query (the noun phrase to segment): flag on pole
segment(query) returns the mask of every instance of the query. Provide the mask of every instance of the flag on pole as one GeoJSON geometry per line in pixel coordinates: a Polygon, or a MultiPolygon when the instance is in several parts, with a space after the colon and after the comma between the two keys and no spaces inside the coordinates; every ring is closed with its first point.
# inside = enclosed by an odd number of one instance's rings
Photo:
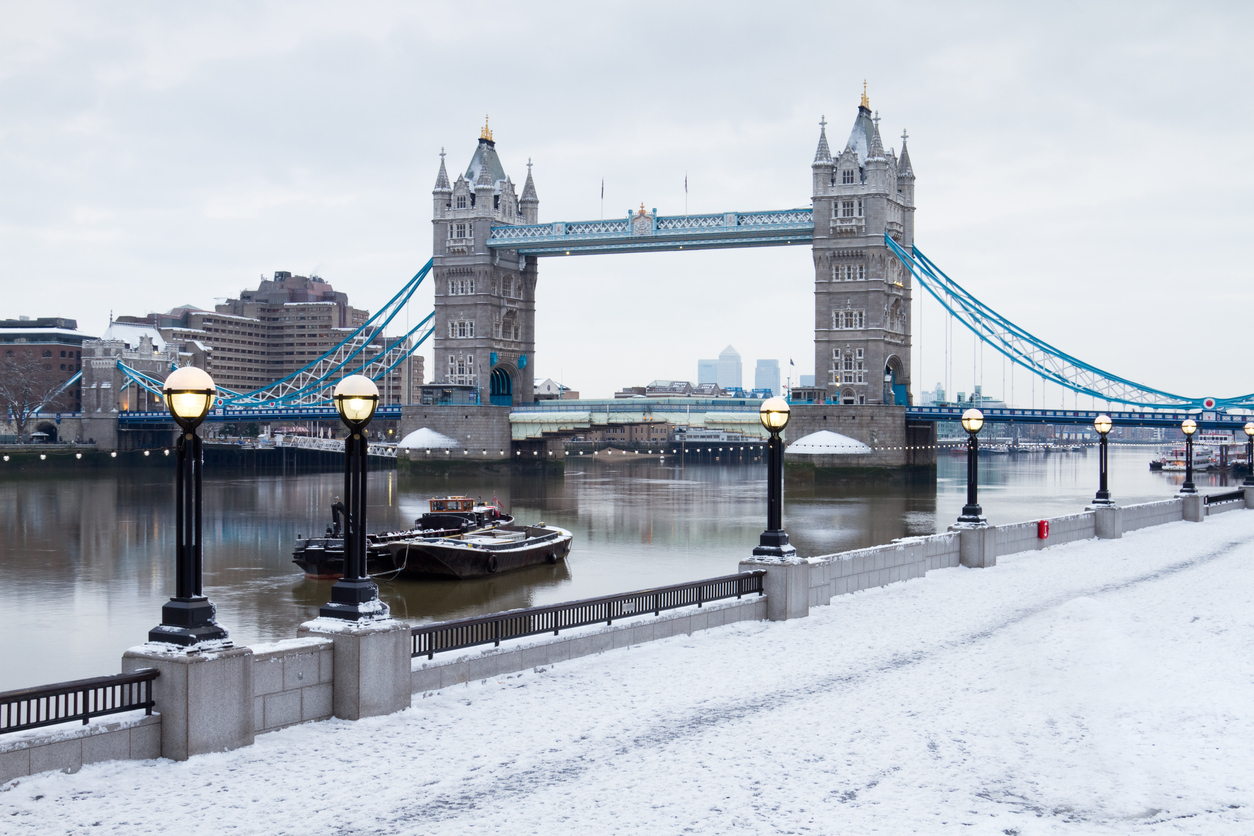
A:
{"type": "Polygon", "coordinates": [[[790,367],[795,365],[794,361],[790,358],[790,367]]]}
{"type": "Polygon", "coordinates": [[[685,174],[685,194],[689,193],[688,192],[688,178],[686,172],[685,174]]]}
{"type": "Polygon", "coordinates": [[[601,198],[603,201],[604,197],[604,179],[602,180],[601,189],[601,198]]]}

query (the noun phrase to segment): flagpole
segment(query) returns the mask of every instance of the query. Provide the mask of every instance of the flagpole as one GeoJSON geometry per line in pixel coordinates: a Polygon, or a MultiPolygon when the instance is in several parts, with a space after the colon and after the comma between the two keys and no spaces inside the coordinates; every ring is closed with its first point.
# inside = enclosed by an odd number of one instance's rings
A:
{"type": "Polygon", "coordinates": [[[685,192],[685,217],[688,218],[688,175],[685,171],[685,180],[684,184],[685,192]]]}
{"type": "Polygon", "coordinates": [[[604,178],[601,185],[601,200],[600,219],[604,219],[604,178]]]}

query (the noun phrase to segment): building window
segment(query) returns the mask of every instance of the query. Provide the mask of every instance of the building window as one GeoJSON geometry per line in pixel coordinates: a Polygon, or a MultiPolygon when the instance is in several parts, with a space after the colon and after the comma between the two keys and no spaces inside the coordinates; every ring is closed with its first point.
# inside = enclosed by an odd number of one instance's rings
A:
{"type": "Polygon", "coordinates": [[[845,217],[850,218],[854,217],[854,201],[842,201],[842,216],[845,217]]]}
{"type": "Polygon", "coordinates": [[[861,329],[865,327],[865,311],[848,309],[840,311],[836,311],[832,313],[833,328],[838,330],[861,329]]]}
{"type": "Polygon", "coordinates": [[[860,263],[857,267],[857,280],[865,280],[865,266],[860,263]]]}
{"type": "Polygon", "coordinates": [[[846,169],[842,171],[842,184],[849,185],[854,183],[854,173],[852,169],[846,169]]]}
{"type": "Polygon", "coordinates": [[[463,223],[454,224],[455,233],[453,237],[461,239],[467,237],[467,224],[463,223]]]}
{"type": "Polygon", "coordinates": [[[862,218],[863,214],[863,201],[859,199],[857,202],[857,216],[862,218]]]}
{"type": "Polygon", "coordinates": [[[456,208],[461,209],[466,208],[466,195],[459,195],[456,199],[456,208]]]}

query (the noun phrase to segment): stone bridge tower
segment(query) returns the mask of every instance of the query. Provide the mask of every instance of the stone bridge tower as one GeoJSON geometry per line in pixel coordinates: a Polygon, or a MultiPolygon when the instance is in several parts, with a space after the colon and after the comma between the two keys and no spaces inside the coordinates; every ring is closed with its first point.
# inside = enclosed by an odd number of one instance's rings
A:
{"type": "Polygon", "coordinates": [[[813,166],[813,193],[815,289],[815,385],[825,389],[829,403],[907,405],[910,398],[911,276],[883,242],[885,232],[907,250],[913,243],[915,178],[907,150],[905,132],[900,159],[891,149],[886,151],[880,135],[878,114],[873,117],[865,91],[847,144],[837,157],[831,154],[823,122],[813,166]]]}
{"type": "Polygon", "coordinates": [[[506,406],[533,401],[534,366],[536,258],[519,256],[514,250],[490,250],[486,244],[493,226],[537,223],[539,203],[529,165],[521,197],[516,196],[514,182],[504,173],[491,132],[486,122],[466,172],[451,183],[445,167],[443,150],[433,195],[434,321],[432,382],[478,386],[485,402],[506,406]]]}

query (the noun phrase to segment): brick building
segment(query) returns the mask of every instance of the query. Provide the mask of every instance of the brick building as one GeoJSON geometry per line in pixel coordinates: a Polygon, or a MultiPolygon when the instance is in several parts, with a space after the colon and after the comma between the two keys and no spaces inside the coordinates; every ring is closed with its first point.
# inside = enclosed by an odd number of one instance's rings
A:
{"type": "MultiPolygon", "coordinates": [[[[42,365],[43,371],[53,383],[67,381],[82,369],[82,343],[93,338],[77,331],[76,320],[57,317],[43,317],[37,318],[21,317],[16,320],[0,320],[0,359],[33,358],[42,365]]],[[[82,411],[81,381],[73,384],[48,407],[53,409],[70,412],[82,411]]]]}

